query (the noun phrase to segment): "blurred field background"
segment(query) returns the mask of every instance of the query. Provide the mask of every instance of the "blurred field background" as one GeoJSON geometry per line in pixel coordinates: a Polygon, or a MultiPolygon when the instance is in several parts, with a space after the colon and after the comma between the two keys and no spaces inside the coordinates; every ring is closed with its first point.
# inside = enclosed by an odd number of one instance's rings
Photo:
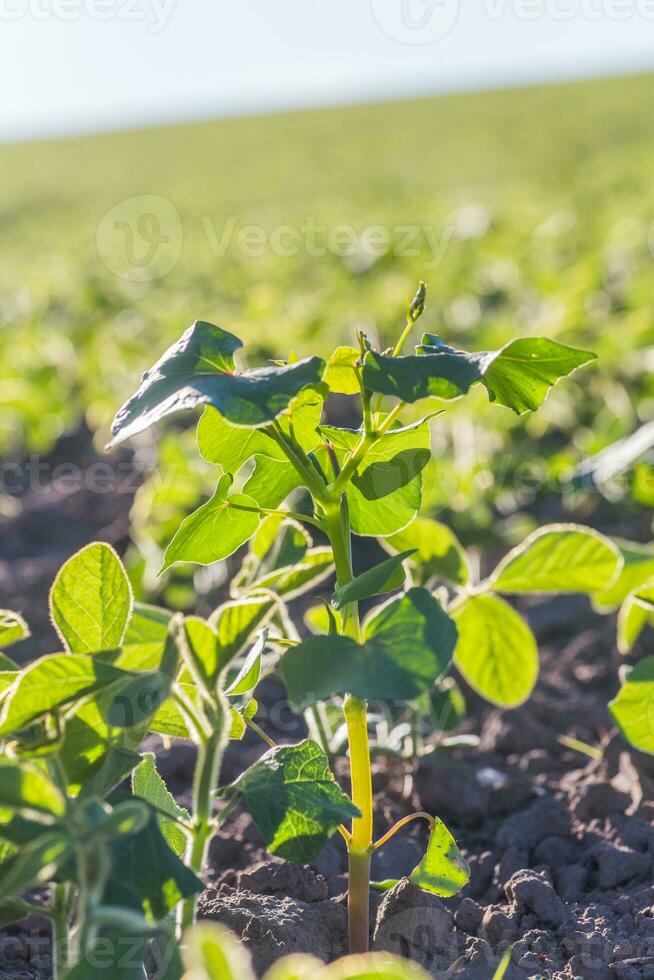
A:
{"type": "MultiPolygon", "coordinates": [[[[635,495],[632,476],[606,500],[597,495],[560,493],[560,484],[575,464],[654,417],[654,129],[652,125],[654,75],[258,117],[0,147],[0,320],[2,327],[0,450],[7,461],[47,452],[86,421],[100,450],[114,412],[160,353],[196,318],[208,319],[240,335],[249,347],[250,364],[295,352],[326,354],[362,326],[384,346],[394,341],[403,325],[405,306],[421,278],[429,284],[428,307],[420,326],[470,350],[495,347],[519,334],[544,335],[593,350],[599,362],[558,387],[537,416],[518,419],[502,408],[490,408],[482,392],[451,407],[434,423],[435,483],[427,508],[447,515],[461,534],[519,536],[539,518],[539,505],[553,518],[571,514],[589,521],[603,507],[603,522],[618,525],[628,511],[651,506],[649,469],[640,469],[635,495]],[[151,195],[161,198],[167,244],[142,271],[114,249],[112,215],[133,215],[133,247],[147,251],[151,226],[137,225],[151,195]],[[384,254],[372,254],[366,243],[372,226],[382,226],[390,245],[384,254]],[[355,229],[355,247],[333,248],[341,224],[355,229]],[[238,234],[249,225],[258,228],[249,244],[238,234]]],[[[132,519],[150,521],[150,534],[163,536],[212,484],[216,475],[193,460],[193,430],[162,441],[158,453],[175,478],[141,490],[132,519]]]]}

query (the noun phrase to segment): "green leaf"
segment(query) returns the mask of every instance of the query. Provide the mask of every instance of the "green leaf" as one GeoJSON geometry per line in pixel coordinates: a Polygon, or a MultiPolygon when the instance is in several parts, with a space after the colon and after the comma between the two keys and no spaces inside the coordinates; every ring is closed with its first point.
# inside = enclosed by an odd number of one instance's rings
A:
{"type": "Polygon", "coordinates": [[[29,665],[18,677],[3,700],[0,713],[0,735],[7,735],[18,731],[34,720],[82,696],[96,691],[122,677],[121,672],[97,657],[78,654],[54,654],[42,658],[29,665]]]}
{"type": "Polygon", "coordinates": [[[614,542],[623,558],[623,563],[619,576],[607,587],[593,594],[593,603],[596,609],[602,612],[612,611],[621,605],[630,593],[634,592],[654,577],[654,549],[651,545],[642,545],[632,542],[618,540],[614,542]]]}
{"type": "Polygon", "coordinates": [[[529,697],[536,683],[539,667],[538,648],[532,632],[520,616],[508,603],[496,596],[488,595],[474,595],[468,597],[462,605],[452,613],[459,631],[459,638],[455,653],[455,663],[471,687],[487,700],[500,707],[513,708],[521,704],[529,697]]]}
{"type": "Polygon", "coordinates": [[[452,677],[445,677],[437,684],[435,689],[422,697],[419,703],[419,708],[430,721],[435,731],[442,733],[454,731],[465,717],[466,713],[466,705],[464,696],[459,686],[452,677]]]}
{"type": "Polygon", "coordinates": [[[252,592],[267,590],[288,601],[295,598],[316,587],[333,573],[334,565],[332,549],[328,547],[310,548],[300,562],[292,566],[279,568],[248,586],[248,591],[252,592]]]}
{"type": "Polygon", "coordinates": [[[225,475],[220,480],[214,496],[205,504],[184,520],[165,552],[162,573],[177,562],[182,561],[206,565],[228,557],[250,538],[259,524],[260,516],[257,512],[257,503],[251,498],[241,494],[227,494],[231,483],[231,476],[225,475]],[[237,509],[238,505],[250,509],[244,510],[237,509]]]}
{"type": "Polygon", "coordinates": [[[204,404],[211,404],[229,421],[238,426],[261,426],[277,418],[301,390],[320,383],[325,367],[323,359],[313,357],[281,366],[276,365],[239,372],[235,370],[233,354],[243,345],[238,338],[216,326],[197,320],[144,376],[138,390],[119,411],[112,426],[113,446],[142,431],[157,421],[174,412],[204,404]]]}
{"type": "Polygon", "coordinates": [[[621,567],[621,558],[618,549],[611,541],[592,529],[574,525],[552,525],[540,528],[514,549],[500,563],[488,581],[493,590],[504,593],[568,593],[573,592],[594,593],[607,587],[616,579],[621,567]]]}
{"type": "Polygon", "coordinates": [[[266,595],[240,599],[223,604],[211,615],[209,622],[217,634],[221,671],[230,664],[232,660],[242,652],[253,632],[267,621],[276,606],[275,598],[266,595]]]}
{"type": "Polygon", "coordinates": [[[499,964],[493,976],[493,980],[504,980],[504,979],[511,964],[513,946],[509,946],[505,951],[499,964]]]}
{"type": "Polygon", "coordinates": [[[243,487],[243,493],[251,498],[263,509],[273,509],[278,507],[300,483],[300,479],[295,469],[287,459],[279,460],[256,454],[254,471],[243,487]]]}
{"type": "Polygon", "coordinates": [[[0,759],[0,808],[7,808],[20,812],[35,812],[45,814],[61,819],[66,814],[66,803],[61,793],[46,774],[39,769],[5,759],[0,759]]]}
{"type": "Polygon", "coordinates": [[[119,647],[123,639],[132,608],[132,593],[127,575],[119,558],[109,545],[102,543],[92,543],[73,555],[62,567],[56,577],[50,593],[50,609],[53,622],[67,649],[72,653],[83,654],[119,647]]]}
{"type": "Polygon", "coordinates": [[[316,858],[339,824],[360,815],[358,810],[340,789],[330,770],[327,758],[321,747],[311,740],[306,740],[297,745],[278,747],[269,751],[244,773],[226,791],[227,795],[241,794],[270,852],[298,863],[307,863],[316,858]]]}
{"type": "Polygon", "coordinates": [[[155,756],[151,753],[145,753],[141,763],[135,770],[133,774],[132,786],[134,795],[145,800],[157,809],[160,828],[168,844],[179,857],[183,857],[187,847],[187,837],[176,821],[180,819],[190,823],[190,817],[187,811],[178,805],[157,770],[155,756]],[[169,819],[162,815],[162,812],[168,814],[169,819]]]}
{"type": "MultiPolygon", "coordinates": [[[[320,971],[316,980],[429,980],[429,976],[416,963],[382,952],[377,953],[373,952],[360,956],[349,956],[337,961],[320,971]]],[[[267,976],[264,980],[273,980],[267,976]]]]}
{"type": "Polygon", "coordinates": [[[250,957],[246,949],[226,927],[216,923],[200,923],[187,933],[183,958],[188,971],[188,980],[255,980],[251,965],[250,957]]]}
{"type": "MultiPolygon", "coordinates": [[[[409,426],[393,428],[373,445],[346,490],[350,519],[353,531],[360,535],[387,537],[405,528],[416,516],[422,504],[422,472],[431,458],[431,437],[428,417],[409,426]]],[[[331,442],[341,467],[346,456],[358,445],[362,434],[359,430],[341,429],[329,426],[321,426],[323,437],[331,442]]]]}
{"type": "Polygon", "coordinates": [[[423,890],[442,897],[451,897],[457,894],[469,880],[470,869],[450,832],[440,819],[436,819],[430,834],[426,855],[410,876],[411,883],[423,890]]]}
{"type": "Polygon", "coordinates": [[[139,800],[125,800],[114,804],[110,812],[98,828],[105,837],[112,838],[132,835],[141,832],[149,822],[151,815],[149,807],[143,802],[139,800]]]}
{"type": "Polygon", "coordinates": [[[399,588],[404,584],[405,576],[402,564],[405,560],[415,553],[414,550],[405,551],[386,560],[358,576],[345,586],[335,590],[333,604],[336,609],[340,609],[345,605],[389,592],[399,588]]]}
{"type": "MultiPolygon", "coordinates": [[[[0,649],[4,649],[13,644],[30,636],[30,631],[28,626],[24,619],[17,613],[7,610],[0,610],[0,649]]],[[[7,658],[0,658],[0,662],[9,660],[7,658]]]]}
{"type": "Polygon", "coordinates": [[[132,615],[127,628],[123,642],[125,646],[147,644],[159,642],[165,643],[172,614],[170,611],[156,606],[135,602],[132,615]]]}
{"type": "Polygon", "coordinates": [[[644,628],[648,625],[654,625],[654,580],[650,580],[625,599],[618,616],[618,649],[623,654],[628,653],[638,639],[644,628]]]}
{"type": "Polygon", "coordinates": [[[418,348],[418,355],[394,358],[372,352],[366,355],[363,372],[364,383],[370,390],[399,398],[403,401],[412,403],[426,397],[452,399],[464,394],[477,382],[484,383],[491,401],[497,401],[519,414],[539,408],[554,383],[593,359],[595,355],[543,338],[523,338],[512,341],[499,350],[469,353],[449,347],[438,336],[427,334],[418,348]]]}
{"type": "Polygon", "coordinates": [[[63,832],[53,831],[43,835],[21,847],[20,852],[0,865],[0,898],[19,896],[32,887],[45,884],[53,880],[58,871],[71,855],[73,848],[73,844],[69,836],[63,832]]]}
{"type": "Polygon", "coordinates": [[[31,910],[26,906],[24,902],[17,898],[13,899],[8,899],[0,900],[0,929],[4,929],[7,926],[19,921],[29,915],[31,910]]]}
{"type": "MultiPolygon", "coordinates": [[[[265,974],[264,980],[315,980],[320,973],[324,973],[326,969],[323,962],[307,954],[291,954],[277,961],[265,974]]],[[[377,973],[368,980],[378,980],[377,973]]],[[[420,978],[414,978],[414,980],[420,980],[420,978]]]]}
{"type": "Polygon", "coordinates": [[[147,826],[138,833],[115,839],[111,842],[112,869],[104,899],[107,905],[142,910],[150,922],[163,919],[174,909],[179,901],[203,890],[205,886],[195,874],[186,867],[170,847],[160,829],[156,813],[152,811],[147,826]]]}
{"type": "Polygon", "coordinates": [[[339,346],[329,358],[323,381],[333,393],[339,393],[349,395],[357,395],[360,391],[360,387],[356,372],[354,368],[360,357],[360,352],[353,347],[339,346]]]}
{"type": "Polygon", "coordinates": [[[409,566],[418,568],[422,584],[426,584],[430,579],[435,577],[459,585],[467,585],[470,579],[470,570],[464,549],[452,531],[444,525],[429,518],[417,517],[409,526],[392,536],[381,540],[381,544],[389,551],[403,551],[415,548],[415,552],[409,560],[409,566]]]}
{"type": "Polygon", "coordinates": [[[220,661],[221,652],[219,648],[218,636],[209,623],[199,617],[186,617],[184,621],[184,630],[188,645],[187,650],[182,650],[185,660],[190,656],[192,664],[188,665],[192,676],[197,671],[209,690],[213,689],[221,668],[220,661]]]}
{"type": "Polygon", "coordinates": [[[639,662],[628,674],[617,696],[609,705],[612,715],[626,739],[636,748],[644,752],[654,754],[654,657],[650,656],[639,662]]]}
{"type": "Polygon", "coordinates": [[[246,694],[254,690],[258,683],[261,675],[262,657],[267,640],[267,630],[264,630],[245,660],[235,679],[230,686],[226,689],[225,694],[232,697],[246,694]]]}
{"type": "Polygon", "coordinates": [[[414,588],[401,597],[392,600],[373,612],[364,625],[364,642],[360,646],[352,638],[341,636],[313,636],[287,651],[282,659],[282,671],[291,703],[300,710],[333,696],[350,693],[364,700],[414,700],[434,684],[446,671],[451,661],[457,639],[457,628],[435,598],[424,589],[414,588]]]}

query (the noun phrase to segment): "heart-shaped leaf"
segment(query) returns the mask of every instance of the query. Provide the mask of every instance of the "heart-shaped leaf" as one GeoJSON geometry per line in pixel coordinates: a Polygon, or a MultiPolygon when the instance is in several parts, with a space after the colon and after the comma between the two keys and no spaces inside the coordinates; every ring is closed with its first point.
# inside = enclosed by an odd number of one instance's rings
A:
{"type": "Polygon", "coordinates": [[[499,597],[490,595],[472,595],[452,614],[458,628],[459,637],[455,653],[455,663],[471,687],[487,700],[502,708],[513,708],[523,703],[532,692],[538,676],[539,662],[537,645],[531,630],[515,610],[499,597]]]}
{"type": "Polygon", "coordinates": [[[220,480],[214,496],[205,504],[184,520],[165,552],[163,571],[180,561],[206,565],[230,556],[253,535],[260,522],[257,503],[251,498],[241,494],[228,495],[232,476],[224,475],[220,480]]]}
{"type": "Polygon", "coordinates": [[[85,547],[70,558],[58,572],[50,593],[50,608],[53,621],[58,633],[69,651],[77,654],[90,653],[119,647],[123,639],[132,608],[132,593],[127,575],[119,558],[109,545],[96,542],[85,547]]]}
{"type": "Polygon", "coordinates": [[[341,588],[337,588],[334,594],[333,604],[336,609],[340,609],[345,605],[399,589],[404,584],[405,576],[402,563],[414,553],[414,549],[396,555],[382,562],[356,577],[349,583],[341,588]]]}
{"type": "Polygon", "coordinates": [[[276,419],[302,389],[319,384],[326,364],[321,358],[313,357],[280,366],[276,365],[240,372],[236,372],[233,355],[243,344],[238,338],[216,326],[203,321],[196,321],[143,377],[139,389],[119,411],[112,426],[113,446],[142,431],[157,421],[174,412],[204,404],[211,404],[230,422],[238,426],[261,426],[276,419]]]}
{"type": "Polygon", "coordinates": [[[609,705],[612,714],[626,739],[636,748],[644,752],[654,754],[654,657],[650,656],[639,662],[628,674],[617,696],[609,705]]]}
{"type": "Polygon", "coordinates": [[[271,749],[224,791],[227,796],[241,794],[270,852],[298,863],[308,863],[316,858],[339,824],[361,815],[358,810],[340,789],[330,770],[327,758],[321,747],[311,740],[305,740],[299,744],[271,749]]]}
{"type": "Polygon", "coordinates": [[[580,592],[592,594],[610,586],[620,572],[622,561],[619,551],[611,541],[592,529],[574,525],[553,525],[540,528],[509,553],[496,568],[488,582],[495,591],[506,593],[557,593],[580,592]]]}
{"type": "Polygon", "coordinates": [[[352,638],[341,636],[313,636],[287,651],[282,660],[282,672],[291,702],[299,711],[334,695],[352,694],[364,700],[413,701],[435,683],[450,666],[457,638],[457,628],[435,598],[424,589],[414,588],[401,597],[390,601],[371,615],[364,625],[364,642],[358,645],[352,638]]]}
{"type": "Polygon", "coordinates": [[[410,882],[423,890],[442,897],[451,897],[457,894],[466,884],[470,876],[470,867],[460,851],[452,835],[440,819],[436,819],[430,833],[427,850],[422,860],[410,876],[410,882]]]}

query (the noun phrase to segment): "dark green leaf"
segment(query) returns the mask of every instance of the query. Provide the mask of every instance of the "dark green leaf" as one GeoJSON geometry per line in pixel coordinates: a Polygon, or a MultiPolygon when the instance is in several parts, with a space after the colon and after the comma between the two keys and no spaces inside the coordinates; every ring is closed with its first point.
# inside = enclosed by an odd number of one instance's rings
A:
{"type": "Polygon", "coordinates": [[[408,527],[389,538],[382,539],[381,544],[390,551],[403,551],[411,548],[417,551],[409,560],[410,567],[417,567],[423,585],[432,578],[437,578],[460,585],[467,585],[471,576],[465,552],[461,544],[451,530],[443,524],[429,518],[417,517],[408,527]]]}
{"type": "MultiPolygon", "coordinates": [[[[0,649],[4,649],[14,643],[26,638],[30,635],[29,627],[23,618],[17,613],[7,610],[0,610],[0,649]]],[[[2,662],[7,662],[12,663],[6,658],[2,658],[2,662]]],[[[12,669],[3,667],[2,669],[12,669]]]]}
{"type": "Polygon", "coordinates": [[[225,475],[220,480],[214,496],[205,504],[184,520],[165,552],[163,571],[179,561],[191,562],[206,565],[228,557],[252,536],[260,522],[256,500],[241,494],[228,495],[232,477],[225,475]],[[248,510],[236,509],[240,506],[248,510]]]}
{"type": "Polygon", "coordinates": [[[617,696],[610,704],[611,713],[626,739],[636,748],[644,752],[654,754],[654,657],[650,656],[639,662],[628,674],[617,696]]]}
{"type": "Polygon", "coordinates": [[[340,609],[345,605],[389,592],[399,588],[404,584],[405,576],[401,563],[415,553],[413,549],[395,555],[356,577],[344,587],[335,589],[333,604],[336,609],[340,609]]]}
{"type": "Polygon", "coordinates": [[[240,372],[235,371],[233,355],[243,344],[238,338],[216,326],[197,320],[144,376],[137,392],[119,411],[112,426],[113,446],[143,430],[162,418],[174,412],[204,404],[211,404],[229,421],[238,426],[260,426],[277,418],[302,389],[319,384],[325,369],[325,362],[316,357],[281,366],[276,365],[240,372]]]}
{"type": "Polygon", "coordinates": [[[444,353],[425,357],[414,355],[394,358],[371,351],[366,355],[363,371],[363,380],[367,389],[378,393],[395,397],[410,404],[427,397],[437,397],[443,399],[452,399],[466,393],[473,384],[481,379],[479,364],[469,355],[459,352],[444,353]]]}
{"type": "Polygon", "coordinates": [[[316,858],[339,824],[359,815],[359,811],[340,789],[332,774],[324,751],[314,742],[307,740],[298,745],[273,748],[244,773],[227,791],[228,795],[241,794],[270,851],[298,863],[306,863],[316,858]]]}
{"type": "Polygon", "coordinates": [[[288,650],[282,660],[282,671],[291,702],[301,710],[334,695],[353,694],[362,699],[412,701],[433,685],[447,669],[451,661],[457,637],[457,629],[435,598],[424,589],[414,588],[403,596],[393,600],[374,612],[364,625],[364,643],[360,645],[350,638],[341,636],[315,636],[288,650]]]}
{"type": "Polygon", "coordinates": [[[532,692],[538,676],[539,662],[537,645],[531,630],[516,611],[503,600],[494,595],[472,595],[452,614],[460,633],[455,653],[455,663],[471,687],[487,700],[502,708],[513,708],[523,703],[532,692]]]}
{"type": "Polygon", "coordinates": [[[127,575],[119,558],[109,545],[102,543],[92,543],[73,555],[62,567],[56,577],[50,593],[50,611],[57,631],[70,652],[79,654],[90,653],[119,647],[123,639],[132,608],[132,593],[127,575]]]}
{"type": "Polygon", "coordinates": [[[465,886],[470,876],[470,869],[450,832],[440,819],[436,819],[430,834],[427,850],[423,859],[410,876],[411,883],[423,890],[442,897],[453,897],[465,886]]]}
{"type": "Polygon", "coordinates": [[[115,804],[99,828],[104,836],[112,838],[132,835],[140,832],[148,825],[151,815],[150,808],[140,800],[125,800],[115,804]]]}
{"type": "Polygon", "coordinates": [[[151,804],[159,811],[158,820],[163,834],[173,851],[181,858],[185,853],[187,846],[187,839],[185,834],[178,824],[178,820],[190,822],[190,818],[188,812],[177,804],[157,770],[155,756],[151,753],[146,753],[141,764],[134,771],[132,784],[134,794],[151,804]],[[166,812],[170,820],[161,814],[166,812]]]}

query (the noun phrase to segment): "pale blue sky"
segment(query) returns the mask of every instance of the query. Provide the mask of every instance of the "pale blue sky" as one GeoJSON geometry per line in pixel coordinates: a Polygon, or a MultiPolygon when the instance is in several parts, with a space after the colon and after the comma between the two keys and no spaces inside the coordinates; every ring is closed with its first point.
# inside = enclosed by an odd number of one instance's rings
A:
{"type": "Polygon", "coordinates": [[[0,139],[113,128],[234,113],[372,99],[590,75],[603,75],[654,67],[654,0],[321,0],[25,0],[0,0],[0,139]]]}

